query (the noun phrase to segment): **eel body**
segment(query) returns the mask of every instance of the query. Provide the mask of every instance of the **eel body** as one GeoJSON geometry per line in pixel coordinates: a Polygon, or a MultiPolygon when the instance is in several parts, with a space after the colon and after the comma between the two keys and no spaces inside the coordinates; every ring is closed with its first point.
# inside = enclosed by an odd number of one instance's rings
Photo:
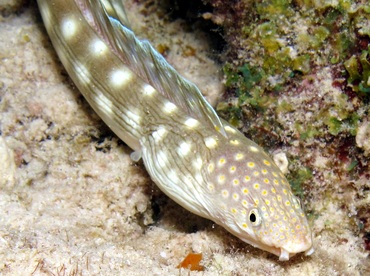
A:
{"type": "Polygon", "coordinates": [[[313,252],[311,232],[298,198],[293,195],[288,181],[264,150],[225,121],[219,118],[214,110],[203,97],[196,86],[179,75],[148,42],[138,40],[133,32],[127,28],[128,23],[122,5],[119,1],[59,0],[37,0],[48,33],[59,58],[77,87],[95,111],[114,132],[121,139],[134,150],[131,156],[135,162],[141,158],[152,179],[164,193],[186,209],[198,215],[209,219],[220,225],[245,242],[279,256],[279,260],[287,260],[296,253],[303,252],[309,255],[313,252]]]}

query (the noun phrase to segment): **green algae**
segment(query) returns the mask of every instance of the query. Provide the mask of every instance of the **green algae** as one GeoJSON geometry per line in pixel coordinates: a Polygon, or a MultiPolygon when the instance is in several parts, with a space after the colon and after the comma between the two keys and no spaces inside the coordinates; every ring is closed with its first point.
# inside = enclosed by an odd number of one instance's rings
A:
{"type": "Polygon", "coordinates": [[[257,110],[263,110],[270,104],[271,98],[263,94],[260,84],[261,80],[264,78],[265,72],[261,68],[255,67],[245,64],[242,66],[235,69],[229,64],[226,64],[223,69],[226,77],[226,81],[225,86],[233,90],[238,100],[237,103],[232,103],[220,102],[217,107],[217,111],[226,114],[231,124],[235,126],[240,126],[242,115],[242,106],[248,105],[257,110]]]}
{"type": "MultiPolygon", "coordinates": [[[[340,94],[332,104],[321,110],[317,112],[317,114],[315,117],[315,123],[310,124],[309,122],[297,121],[294,124],[296,132],[300,134],[299,137],[302,140],[308,140],[306,139],[325,137],[327,132],[334,136],[338,136],[339,134],[343,134],[351,136],[356,136],[358,126],[360,121],[360,117],[357,112],[351,111],[348,108],[346,104],[348,97],[344,94],[340,94]]],[[[282,109],[277,109],[283,112],[282,109]]]]}
{"type": "Polygon", "coordinates": [[[348,172],[352,171],[359,163],[358,161],[354,159],[354,161],[353,159],[349,165],[348,165],[346,169],[347,169],[348,172]]]}
{"type": "Polygon", "coordinates": [[[244,90],[249,90],[253,89],[254,86],[259,83],[264,75],[264,71],[256,67],[252,67],[247,64],[242,65],[244,66],[238,68],[238,73],[240,72],[242,75],[242,80],[245,85],[245,87],[241,87],[246,89],[244,90]]]}
{"type": "MultiPolygon", "coordinates": [[[[252,62],[246,62],[242,65],[236,67],[230,64],[225,65],[224,70],[226,86],[234,92],[238,100],[233,102],[234,108],[230,108],[230,104],[226,105],[219,105],[217,109],[226,113],[226,107],[231,114],[229,117],[235,125],[239,125],[240,111],[242,106],[247,105],[262,113],[276,102],[276,92],[280,91],[289,80],[311,73],[313,65],[321,63],[322,57],[316,57],[313,50],[318,51],[327,44],[329,37],[335,46],[335,50],[327,52],[333,61],[339,59],[342,55],[336,53],[348,48],[347,40],[340,36],[332,36],[332,27],[340,12],[329,12],[321,23],[311,17],[314,12],[308,9],[302,9],[302,18],[311,25],[309,31],[300,32],[296,35],[286,27],[293,26],[298,23],[296,13],[290,1],[280,0],[273,0],[255,3],[256,7],[255,11],[262,23],[254,22],[245,25],[242,29],[246,44],[249,49],[254,49],[256,60],[252,62]]],[[[301,4],[309,5],[309,1],[301,4]]]]}
{"type": "MultiPolygon", "coordinates": [[[[245,111],[242,106],[253,108],[256,112],[264,113],[269,109],[275,109],[275,114],[295,111],[294,107],[288,102],[277,103],[280,94],[288,83],[302,81],[302,77],[309,76],[315,68],[332,64],[337,64],[348,72],[347,84],[356,92],[370,94],[370,67],[369,48],[357,54],[351,54],[357,49],[358,35],[369,37],[369,18],[370,4],[361,4],[348,0],[329,1],[323,0],[304,0],[292,2],[287,0],[271,0],[254,3],[255,20],[251,22],[246,22],[242,29],[243,43],[246,47],[246,51],[252,51],[253,55],[247,55],[242,65],[236,66],[231,63],[226,64],[224,68],[226,84],[229,90],[234,92],[236,100],[218,106],[218,110],[223,112],[236,126],[242,126],[241,120],[245,111]]],[[[315,124],[309,125],[305,122],[299,121],[294,124],[300,138],[304,140],[317,137],[323,137],[328,133],[335,136],[342,134],[355,135],[360,118],[354,110],[348,109],[348,97],[344,93],[333,102],[326,102],[322,109],[314,117],[315,124]]]]}
{"type": "MultiPolygon", "coordinates": [[[[313,67],[329,61],[333,64],[342,62],[349,54],[357,42],[357,31],[364,36],[370,36],[369,17],[370,5],[360,5],[355,9],[350,6],[356,2],[350,0],[334,1],[319,1],[301,0],[293,5],[292,1],[284,0],[272,0],[253,3],[257,19],[252,22],[246,22],[242,28],[244,45],[255,53],[254,61],[250,63],[246,60],[244,64],[258,64],[264,73],[261,83],[269,86],[267,81],[270,76],[278,77],[280,86],[285,84],[292,75],[292,72],[298,72],[304,75],[311,73],[313,67]],[[298,28],[299,24],[306,27],[298,28]]],[[[361,84],[364,89],[369,88],[361,84]]],[[[226,73],[226,80],[229,80],[226,73]]]]}
{"type": "Polygon", "coordinates": [[[269,19],[272,17],[281,17],[282,15],[287,16],[291,16],[295,13],[294,12],[291,5],[291,1],[283,0],[272,0],[268,1],[264,1],[258,2],[256,3],[256,7],[257,13],[262,17],[260,18],[269,19]]]}
{"type": "Polygon", "coordinates": [[[334,7],[345,10],[345,9],[349,9],[351,4],[354,1],[348,0],[341,0],[337,1],[327,0],[297,0],[297,4],[301,7],[307,9],[314,9],[323,10],[329,8],[334,7]]]}
{"type": "Polygon", "coordinates": [[[305,126],[306,125],[296,123],[295,126],[298,131],[299,134],[300,132],[300,139],[303,140],[309,139],[311,138],[318,137],[320,133],[320,131],[315,127],[311,125],[305,126]]]}
{"type": "Polygon", "coordinates": [[[293,111],[294,109],[293,105],[290,103],[284,100],[279,104],[278,105],[276,109],[276,113],[288,113],[293,111]]]}
{"type": "Polygon", "coordinates": [[[299,169],[292,171],[290,175],[288,177],[289,182],[294,193],[298,196],[302,198],[304,196],[304,192],[303,185],[309,181],[313,178],[313,175],[312,170],[306,167],[300,167],[299,169]]]}
{"type": "Polygon", "coordinates": [[[228,114],[227,115],[229,123],[235,127],[242,127],[241,121],[242,115],[242,109],[237,105],[233,105],[225,102],[221,102],[217,105],[217,109],[218,113],[228,114]]]}
{"type": "Polygon", "coordinates": [[[292,68],[294,71],[298,71],[304,74],[305,74],[309,73],[310,69],[310,61],[311,59],[309,55],[302,55],[300,56],[299,56],[292,61],[292,68]]]}
{"type": "Polygon", "coordinates": [[[370,61],[369,63],[370,57],[370,46],[368,46],[368,49],[361,52],[360,56],[356,55],[352,55],[349,59],[344,62],[344,65],[349,75],[347,80],[348,84],[352,89],[353,91],[358,92],[365,93],[370,95],[370,61]]]}
{"type": "Polygon", "coordinates": [[[340,120],[335,117],[329,117],[325,120],[325,124],[326,124],[328,128],[328,132],[334,136],[335,136],[341,133],[347,133],[351,136],[355,136],[357,132],[357,129],[359,121],[359,117],[357,113],[351,113],[349,117],[343,120],[340,120]]]}

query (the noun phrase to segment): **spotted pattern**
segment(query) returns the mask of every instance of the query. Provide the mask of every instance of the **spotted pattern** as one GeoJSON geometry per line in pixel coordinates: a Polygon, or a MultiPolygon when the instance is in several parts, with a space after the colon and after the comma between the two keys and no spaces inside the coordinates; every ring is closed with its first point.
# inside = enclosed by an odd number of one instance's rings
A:
{"type": "MultiPolygon", "coordinates": [[[[215,120],[213,110],[204,110],[205,116],[197,117],[196,112],[184,109],[181,102],[174,100],[179,95],[172,95],[173,91],[160,92],[169,88],[158,89],[154,82],[146,81],[149,77],[137,75],[148,70],[156,75],[156,66],[161,66],[167,77],[175,82],[167,87],[184,86],[179,90],[185,93],[192,84],[181,80],[157,53],[149,49],[148,45],[135,52],[123,53],[121,58],[130,62],[122,63],[110,46],[109,36],[102,37],[94,27],[100,24],[88,9],[98,9],[100,1],[94,2],[93,7],[89,1],[58,0],[54,1],[38,0],[43,19],[60,58],[78,87],[97,112],[119,137],[135,150],[135,156],[143,156],[144,163],[153,179],[163,191],[184,207],[193,212],[216,222],[244,241],[279,256],[280,260],[287,260],[291,255],[304,251],[308,254],[313,253],[311,235],[305,215],[302,210],[299,201],[292,193],[288,182],[277,166],[260,147],[245,137],[237,130],[225,122],[215,120]],[[139,59],[146,61],[145,68],[137,68],[139,59]],[[142,59],[136,55],[146,55],[148,48],[150,57],[142,59]]],[[[190,107],[197,111],[199,101],[204,109],[205,102],[199,92],[192,91],[190,97],[194,100],[190,107]]],[[[123,27],[121,31],[134,42],[132,48],[145,46],[123,27]]],[[[102,10],[94,11],[104,18],[102,10]]]]}
{"type": "Polygon", "coordinates": [[[280,173],[279,168],[264,154],[262,159],[258,157],[262,151],[257,145],[249,146],[233,143],[236,147],[212,160],[212,163],[218,164],[217,168],[218,176],[209,178],[216,184],[214,191],[219,193],[219,196],[224,199],[220,204],[235,218],[236,224],[234,227],[243,229],[255,237],[256,240],[271,244],[277,247],[283,248],[287,241],[299,247],[309,239],[309,229],[305,220],[304,214],[298,201],[292,193],[289,185],[284,175],[280,173]]]}
{"type": "Polygon", "coordinates": [[[78,25],[76,21],[72,18],[66,17],[65,19],[64,17],[60,23],[61,28],[61,32],[65,39],[68,40],[74,37],[78,32],[78,25]]]}
{"type": "Polygon", "coordinates": [[[184,156],[188,155],[190,152],[191,148],[191,144],[190,144],[187,142],[182,142],[179,147],[178,149],[179,155],[184,156]]]}
{"type": "Polygon", "coordinates": [[[111,73],[110,79],[111,81],[111,85],[114,86],[118,87],[127,85],[133,77],[131,71],[126,69],[127,68],[123,68],[121,69],[113,70],[111,73]]]}
{"type": "Polygon", "coordinates": [[[143,94],[147,96],[154,96],[154,95],[156,91],[153,86],[146,84],[145,84],[143,88],[143,94]]]}
{"type": "Polygon", "coordinates": [[[166,137],[167,131],[165,127],[164,126],[160,126],[156,131],[154,131],[152,135],[156,142],[160,142],[161,141],[166,137]]]}
{"type": "Polygon", "coordinates": [[[108,49],[108,48],[104,42],[100,40],[97,39],[91,43],[91,50],[93,54],[97,56],[100,55],[104,55],[108,49]]]}
{"type": "Polygon", "coordinates": [[[215,138],[213,137],[206,137],[204,141],[205,141],[205,143],[206,147],[210,149],[214,149],[218,144],[215,138]]]}
{"type": "Polygon", "coordinates": [[[171,102],[167,101],[167,103],[166,101],[163,107],[163,111],[168,114],[170,114],[177,110],[177,106],[171,102]]]}
{"type": "Polygon", "coordinates": [[[193,118],[189,118],[185,120],[184,124],[190,128],[194,128],[198,126],[199,125],[199,121],[193,118]]]}

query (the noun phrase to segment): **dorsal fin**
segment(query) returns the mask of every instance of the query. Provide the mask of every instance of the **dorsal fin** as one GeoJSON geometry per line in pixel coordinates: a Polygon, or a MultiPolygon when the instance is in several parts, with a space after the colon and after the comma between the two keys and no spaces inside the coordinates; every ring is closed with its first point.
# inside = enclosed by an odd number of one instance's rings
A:
{"type": "Polygon", "coordinates": [[[105,10],[109,17],[114,18],[120,22],[123,25],[130,29],[131,29],[128,18],[127,17],[126,12],[123,5],[122,0],[101,0],[103,7],[104,5],[105,10]]]}
{"type": "Polygon", "coordinates": [[[133,32],[122,24],[127,24],[127,17],[121,16],[124,12],[122,5],[117,5],[106,0],[104,5],[99,1],[90,2],[92,1],[85,0],[81,5],[86,8],[85,11],[91,11],[91,14],[85,16],[91,25],[101,36],[104,41],[111,47],[118,57],[136,73],[142,79],[153,87],[168,99],[175,104],[190,116],[199,120],[205,127],[209,127],[215,129],[225,136],[227,136],[222,123],[215,111],[202,95],[196,85],[179,75],[175,69],[152,47],[148,41],[140,41],[133,32]],[[111,7],[115,7],[110,14],[106,11],[104,7],[108,7],[111,11],[111,7]]]}

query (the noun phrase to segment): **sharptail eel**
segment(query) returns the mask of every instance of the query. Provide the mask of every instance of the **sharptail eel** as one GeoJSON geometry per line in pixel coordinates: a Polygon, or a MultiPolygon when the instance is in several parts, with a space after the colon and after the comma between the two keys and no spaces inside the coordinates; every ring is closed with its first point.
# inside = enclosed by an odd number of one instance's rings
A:
{"type": "Polygon", "coordinates": [[[37,0],[45,25],[54,47],[61,61],[75,84],[95,111],[114,132],[121,139],[134,150],[130,157],[137,162],[141,158],[152,179],[165,194],[188,210],[198,215],[211,220],[220,225],[237,237],[251,245],[279,256],[279,260],[287,260],[298,252],[305,252],[307,256],[313,253],[311,232],[298,198],[293,195],[288,181],[264,150],[225,121],[219,118],[213,108],[209,105],[195,85],[181,77],[147,41],[140,41],[129,28],[122,4],[118,1],[58,0],[37,0]]]}

